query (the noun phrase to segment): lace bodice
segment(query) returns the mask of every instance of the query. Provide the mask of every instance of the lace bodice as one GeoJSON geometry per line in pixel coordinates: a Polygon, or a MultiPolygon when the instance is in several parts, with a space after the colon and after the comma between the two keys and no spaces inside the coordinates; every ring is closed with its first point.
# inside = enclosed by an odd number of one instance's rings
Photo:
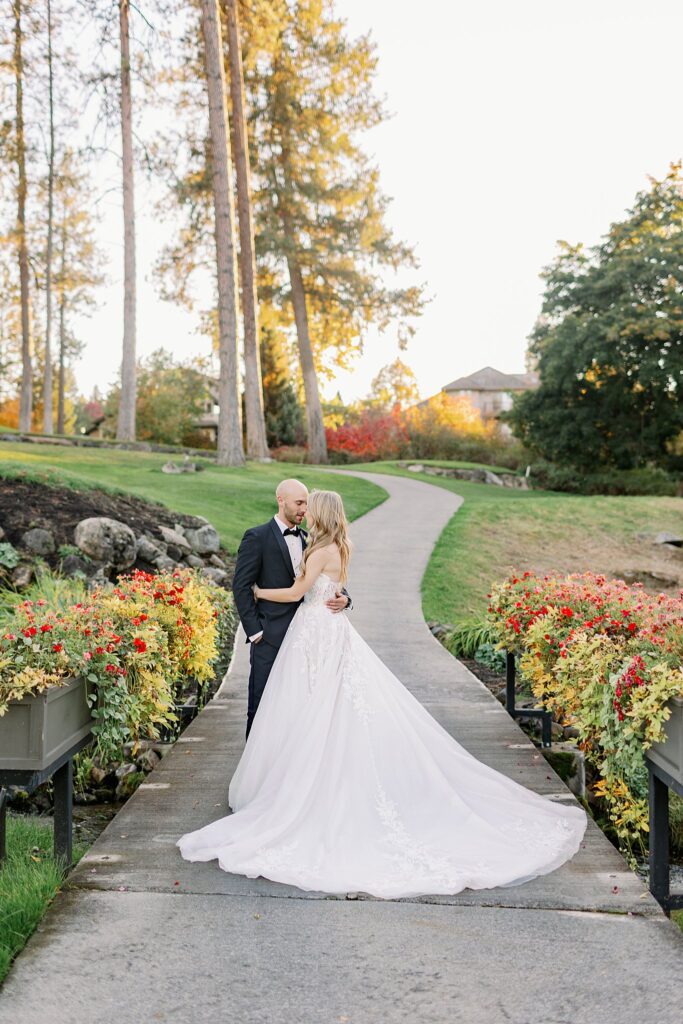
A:
{"type": "Polygon", "coordinates": [[[338,581],[335,581],[322,572],[318,578],[304,597],[304,603],[307,605],[324,605],[324,602],[333,597],[341,585],[338,581]]]}

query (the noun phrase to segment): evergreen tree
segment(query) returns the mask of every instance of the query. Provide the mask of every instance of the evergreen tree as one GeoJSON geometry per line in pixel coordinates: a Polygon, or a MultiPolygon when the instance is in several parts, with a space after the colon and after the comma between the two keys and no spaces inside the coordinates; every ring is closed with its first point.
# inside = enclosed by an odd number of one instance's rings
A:
{"type": "Polygon", "coordinates": [[[268,443],[271,448],[283,445],[302,445],[305,439],[304,413],[292,383],[293,369],[286,342],[277,326],[265,322],[261,328],[260,352],[265,401],[264,409],[268,443]]]}
{"type": "Polygon", "coordinates": [[[384,220],[389,200],[380,192],[378,170],[372,166],[360,146],[359,135],[383,121],[385,114],[373,92],[377,58],[368,36],[350,39],[328,0],[299,0],[288,5],[287,15],[269,60],[256,63],[250,82],[259,182],[256,199],[259,228],[258,245],[265,260],[281,270],[279,300],[292,302],[306,402],[310,461],[326,461],[325,437],[317,375],[327,353],[340,366],[360,347],[369,324],[384,328],[393,320],[418,316],[423,304],[421,287],[389,288],[383,282],[382,271],[417,265],[411,247],[394,239],[384,220]]]}
{"type": "Polygon", "coordinates": [[[549,460],[589,469],[600,465],[624,469],[667,462],[670,445],[683,428],[683,181],[680,164],[675,164],[662,181],[652,180],[650,189],[639,193],[625,220],[613,224],[603,242],[589,251],[562,242],[558,256],[544,274],[546,286],[542,312],[531,337],[530,353],[540,374],[541,386],[518,397],[508,417],[517,436],[530,448],[549,460]]]}

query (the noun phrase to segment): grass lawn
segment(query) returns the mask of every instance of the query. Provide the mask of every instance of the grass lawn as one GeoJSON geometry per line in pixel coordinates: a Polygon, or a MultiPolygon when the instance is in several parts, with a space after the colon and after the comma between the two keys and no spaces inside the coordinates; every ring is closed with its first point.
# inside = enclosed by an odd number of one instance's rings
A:
{"type": "MultiPolygon", "coordinates": [[[[7,813],[7,857],[0,871],[0,982],[5,978],[13,959],[21,950],[37,925],[62,882],[62,873],[52,854],[53,832],[51,820],[7,813]]],[[[74,844],[74,862],[81,858],[86,848],[83,844],[74,844]]]]}
{"type": "MultiPolygon", "coordinates": [[[[647,540],[637,540],[635,533],[680,532],[683,524],[683,499],[672,497],[629,496],[584,496],[542,491],[526,491],[418,474],[397,468],[394,463],[376,463],[353,467],[361,471],[398,474],[452,490],[464,498],[463,505],[444,530],[436,546],[423,581],[423,608],[426,619],[452,623],[481,618],[485,611],[490,584],[513,569],[570,572],[595,571],[618,577],[630,572],[657,572],[677,580],[683,588],[683,552],[662,551],[647,540]]],[[[652,589],[661,589],[654,580],[652,589]]]]}
{"type": "Polygon", "coordinates": [[[299,478],[310,488],[337,490],[342,495],[349,519],[356,518],[382,502],[387,495],[381,488],[365,481],[328,474],[314,467],[251,463],[238,469],[217,466],[209,460],[203,460],[204,471],[194,474],[164,474],[160,468],[169,458],[168,454],[63,447],[22,443],[6,442],[0,445],[0,478],[6,473],[27,472],[34,479],[80,487],[88,485],[113,489],[161,503],[178,512],[205,516],[215,526],[228,550],[234,553],[246,528],[269,519],[276,509],[274,490],[280,480],[291,475],[299,478]]]}

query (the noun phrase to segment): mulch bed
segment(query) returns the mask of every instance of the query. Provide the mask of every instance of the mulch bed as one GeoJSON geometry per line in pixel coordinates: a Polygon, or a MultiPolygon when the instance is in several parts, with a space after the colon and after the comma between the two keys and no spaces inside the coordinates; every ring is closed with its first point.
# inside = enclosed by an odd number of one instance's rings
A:
{"type": "Polygon", "coordinates": [[[111,494],[97,490],[78,490],[28,481],[0,480],[0,523],[12,543],[19,540],[20,536],[30,528],[41,527],[52,531],[58,544],[73,544],[75,527],[80,520],[91,517],[106,516],[123,522],[137,532],[147,532],[160,537],[158,524],[171,527],[177,522],[185,526],[197,525],[194,517],[173,512],[164,506],[151,504],[142,499],[111,494]]]}
{"type": "MultiPolygon", "coordinates": [[[[200,522],[193,516],[174,512],[165,506],[151,503],[137,497],[112,494],[96,489],[79,490],[42,483],[0,478],[0,525],[5,533],[5,539],[16,545],[27,530],[37,527],[51,530],[58,549],[60,545],[73,545],[75,526],[85,518],[105,516],[125,523],[137,534],[145,532],[161,540],[160,525],[172,528],[177,523],[187,527],[196,527],[200,522]]],[[[235,560],[222,548],[219,555],[231,572],[235,560]]],[[[53,568],[58,566],[60,558],[58,552],[45,559],[53,568]]]]}

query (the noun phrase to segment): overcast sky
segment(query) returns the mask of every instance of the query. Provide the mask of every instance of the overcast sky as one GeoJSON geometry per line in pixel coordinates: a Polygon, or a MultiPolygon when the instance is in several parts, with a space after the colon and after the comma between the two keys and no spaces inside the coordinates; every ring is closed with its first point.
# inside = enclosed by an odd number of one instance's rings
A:
{"type": "MultiPolygon", "coordinates": [[[[540,270],[552,259],[557,239],[593,244],[630,204],[649,176],[664,176],[670,162],[683,156],[681,109],[681,41],[683,37],[683,5],[673,0],[531,0],[476,2],[433,0],[337,0],[336,9],[354,35],[370,30],[379,51],[378,91],[385,95],[392,118],[367,136],[366,148],[379,164],[384,191],[393,198],[388,217],[396,234],[414,244],[421,264],[417,277],[426,284],[431,301],[403,358],[415,370],[423,397],[433,393],[449,381],[489,364],[509,373],[523,371],[526,340],[540,307],[540,270]]],[[[138,185],[139,349],[141,356],[162,345],[181,357],[208,350],[208,342],[195,333],[196,319],[159,300],[148,271],[167,233],[145,210],[150,198],[147,184],[138,185]]],[[[99,312],[82,326],[81,335],[89,341],[76,373],[82,391],[89,394],[95,384],[105,387],[117,376],[121,338],[121,237],[119,195],[109,194],[101,205],[105,212],[101,237],[111,259],[110,278],[99,312]]],[[[377,369],[397,356],[396,333],[390,330],[382,337],[371,336],[353,374],[340,374],[329,394],[339,387],[345,400],[364,396],[377,369]]]]}

